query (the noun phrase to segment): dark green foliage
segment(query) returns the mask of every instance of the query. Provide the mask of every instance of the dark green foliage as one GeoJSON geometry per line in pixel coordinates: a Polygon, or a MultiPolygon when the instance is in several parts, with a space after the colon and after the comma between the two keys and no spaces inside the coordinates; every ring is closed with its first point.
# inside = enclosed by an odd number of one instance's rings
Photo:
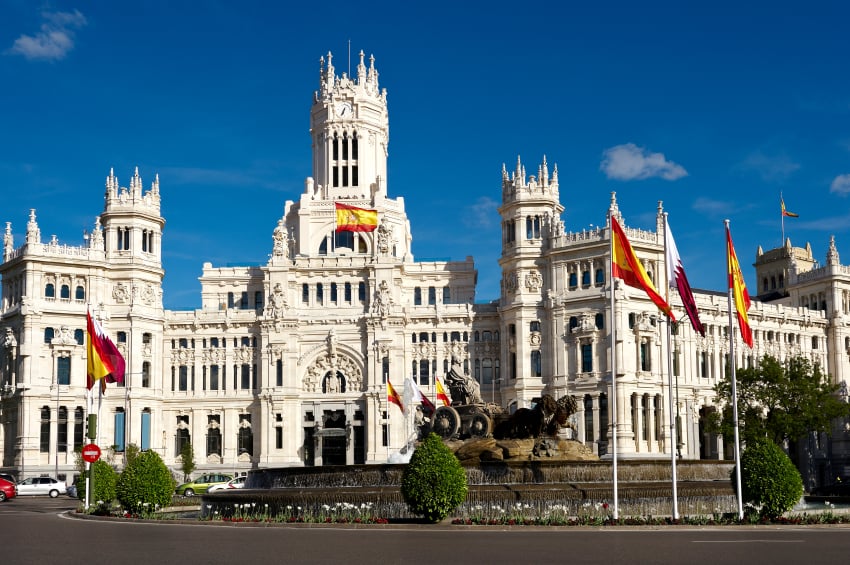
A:
{"type": "Polygon", "coordinates": [[[182,448],[180,456],[181,458],[181,467],[184,477],[184,481],[188,481],[191,474],[195,469],[194,452],[191,443],[185,443],[182,448]]]}
{"type": "MultiPolygon", "coordinates": [[[[800,499],[803,493],[802,479],[799,473],[787,455],[772,441],[765,439],[758,439],[749,441],[741,458],[743,501],[761,506],[761,517],[773,519],[779,517],[794,506],[800,499]]],[[[732,475],[733,487],[735,487],[735,471],[732,475]]]]}
{"type": "Polygon", "coordinates": [[[131,464],[132,462],[141,452],[140,448],[136,444],[132,443],[128,443],[125,447],[124,458],[125,456],[125,466],[131,464]]]}
{"type": "Polygon", "coordinates": [[[435,433],[430,433],[416,449],[402,476],[401,493],[411,512],[423,516],[431,522],[439,522],[464,501],[467,494],[467,481],[465,471],[456,457],[435,433]]]}
{"type": "MultiPolygon", "coordinates": [[[[110,504],[116,497],[116,487],[118,475],[112,467],[105,461],[99,460],[91,464],[92,479],[90,483],[90,502],[96,504],[99,502],[105,504],[110,504]]],[[[88,472],[84,471],[79,477],[77,495],[80,500],[85,500],[85,480],[88,472]]]]}
{"type": "Polygon", "coordinates": [[[172,475],[158,454],[153,451],[145,451],[134,458],[121,474],[117,483],[117,496],[123,507],[132,512],[152,511],[158,507],[164,507],[170,504],[175,486],[172,475]]]}
{"type": "MultiPolygon", "coordinates": [[[[829,376],[821,372],[820,366],[803,357],[797,357],[782,363],[773,357],[765,355],[754,367],[736,370],[739,419],[741,426],[741,438],[746,442],[766,437],[780,445],[787,441],[796,441],[813,431],[829,433],[831,421],[836,418],[850,416],[850,404],[841,401],[837,393],[839,385],[832,385],[829,376]]],[[[715,385],[716,399],[726,407],[721,414],[715,414],[709,431],[722,433],[729,442],[733,436],[731,402],[731,374],[715,385]]]]}

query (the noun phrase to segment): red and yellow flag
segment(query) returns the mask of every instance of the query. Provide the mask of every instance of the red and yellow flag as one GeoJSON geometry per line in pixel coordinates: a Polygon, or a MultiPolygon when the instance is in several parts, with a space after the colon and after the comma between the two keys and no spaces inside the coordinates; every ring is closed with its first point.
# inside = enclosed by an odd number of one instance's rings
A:
{"type": "Polygon", "coordinates": [[[611,215],[612,237],[612,276],[622,279],[627,285],[644,290],[653,303],[672,320],[676,320],[669,305],[658,293],[640,261],[636,256],[630,243],[615,217],[611,215]]]}
{"type": "Polygon", "coordinates": [[[335,205],[337,231],[371,232],[375,230],[378,224],[377,210],[373,210],[356,207],[337,202],[335,205]]]}
{"type": "Polygon", "coordinates": [[[781,196],[780,200],[781,206],[781,215],[784,217],[798,217],[800,216],[796,213],[791,212],[787,210],[785,206],[784,200],[781,196]]]}
{"type": "Polygon", "coordinates": [[[439,379],[437,377],[436,382],[436,394],[437,400],[442,402],[443,406],[450,406],[451,402],[448,397],[447,393],[439,379]]]}
{"type": "Polygon", "coordinates": [[[87,387],[90,391],[96,381],[101,381],[102,390],[106,382],[116,382],[120,383],[124,381],[125,363],[123,356],[98,322],[92,318],[90,312],[87,311],[87,337],[86,341],[87,351],[87,387]]]}
{"type": "Polygon", "coordinates": [[[739,328],[743,340],[751,349],[753,346],[753,338],[748,319],[748,312],[751,302],[734,248],[728,224],[726,225],[727,247],[727,268],[729,289],[733,290],[734,301],[737,314],[739,328]]]}
{"type": "Polygon", "coordinates": [[[401,410],[403,414],[405,412],[403,402],[401,398],[397,392],[391,384],[389,380],[387,380],[387,396],[388,402],[396,404],[401,410]]]}

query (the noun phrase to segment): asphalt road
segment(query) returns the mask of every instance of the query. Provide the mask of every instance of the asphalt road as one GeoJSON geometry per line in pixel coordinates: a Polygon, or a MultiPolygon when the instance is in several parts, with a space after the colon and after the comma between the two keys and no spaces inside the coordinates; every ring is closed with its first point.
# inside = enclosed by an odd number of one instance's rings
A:
{"type": "Polygon", "coordinates": [[[0,504],[0,562],[5,565],[71,563],[149,564],[242,563],[303,563],[388,564],[515,563],[706,563],[713,565],[728,563],[845,563],[850,555],[850,528],[843,526],[792,527],[646,528],[501,528],[442,526],[366,526],[361,528],[226,525],[205,523],[193,524],[79,520],[61,514],[75,507],[75,500],[27,497],[0,504]]]}

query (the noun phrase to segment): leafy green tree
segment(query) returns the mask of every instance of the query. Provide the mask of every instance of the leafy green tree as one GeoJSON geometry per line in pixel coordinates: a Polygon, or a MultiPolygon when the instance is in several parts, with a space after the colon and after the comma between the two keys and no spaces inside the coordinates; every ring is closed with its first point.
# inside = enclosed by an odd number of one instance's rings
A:
{"type": "MultiPolygon", "coordinates": [[[[803,357],[790,358],[785,364],[766,354],[756,365],[750,368],[736,370],[739,419],[742,439],[747,443],[763,438],[768,438],[778,445],[783,445],[786,441],[795,442],[811,432],[830,432],[831,420],[850,415],[850,405],[842,401],[837,394],[839,386],[831,383],[829,376],[821,371],[820,366],[803,357]]],[[[725,406],[721,414],[715,414],[709,425],[710,431],[722,433],[727,439],[733,438],[733,428],[731,404],[731,374],[727,376],[715,386],[716,400],[725,406]]]]}
{"type": "Polygon", "coordinates": [[[175,486],[171,473],[158,454],[153,451],[145,451],[138,455],[123,471],[119,477],[116,487],[118,499],[124,508],[132,512],[152,511],[158,507],[163,507],[170,504],[175,486]]]}
{"type": "MultiPolygon", "coordinates": [[[[741,457],[742,481],[742,496],[744,502],[749,502],[761,507],[760,515],[765,518],[774,519],[791,509],[800,499],[803,493],[802,477],[789,458],[778,445],[767,439],[761,438],[749,442],[741,457]]],[[[732,475],[733,486],[736,481],[734,469],[732,475]]]]}
{"type": "Polygon", "coordinates": [[[437,434],[431,432],[414,452],[402,476],[401,493],[411,512],[423,516],[431,522],[439,522],[465,500],[468,489],[465,471],[456,457],[437,434]]]}
{"type": "Polygon", "coordinates": [[[192,472],[194,471],[196,467],[194,457],[194,452],[191,443],[186,442],[181,449],[181,467],[184,477],[184,481],[188,481],[192,472]]]}
{"type": "MultiPolygon", "coordinates": [[[[90,499],[93,503],[101,502],[107,505],[111,503],[116,497],[116,487],[118,475],[110,464],[102,460],[98,460],[91,464],[90,499]]],[[[81,501],[85,499],[85,481],[88,471],[83,471],[80,476],[80,480],[78,488],[78,497],[81,501]]]]}

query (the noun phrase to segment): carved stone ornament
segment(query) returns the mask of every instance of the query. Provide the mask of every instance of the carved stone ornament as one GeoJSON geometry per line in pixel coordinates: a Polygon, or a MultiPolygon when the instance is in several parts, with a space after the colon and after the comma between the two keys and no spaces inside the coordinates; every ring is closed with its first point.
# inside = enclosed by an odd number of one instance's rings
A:
{"type": "Polygon", "coordinates": [[[269,296],[268,303],[266,310],[266,315],[275,319],[282,317],[288,308],[288,303],[284,292],[281,283],[276,283],[272,292],[269,296]]]}
{"type": "Polygon", "coordinates": [[[378,251],[383,255],[388,255],[390,248],[390,244],[391,230],[385,217],[383,218],[377,229],[377,233],[378,251]]]}
{"type": "Polygon", "coordinates": [[[122,304],[128,301],[130,296],[130,292],[127,286],[124,283],[120,282],[114,286],[112,294],[114,300],[118,303],[122,304]]]}
{"type": "Polygon", "coordinates": [[[141,295],[141,299],[145,304],[149,305],[153,305],[156,300],[156,293],[153,286],[148,284],[142,288],[141,295]]]}
{"type": "Polygon", "coordinates": [[[540,274],[536,271],[531,271],[526,275],[525,280],[525,285],[527,289],[531,292],[535,292],[539,291],[542,286],[542,278],[540,274]]]}
{"type": "Polygon", "coordinates": [[[374,296],[371,310],[373,314],[383,318],[385,318],[392,314],[393,301],[390,295],[389,285],[387,281],[383,280],[379,284],[374,296]]]}
{"type": "Polygon", "coordinates": [[[3,340],[3,344],[4,348],[9,349],[14,349],[18,344],[12,328],[6,326],[3,340]]]}
{"type": "Polygon", "coordinates": [[[280,218],[273,232],[273,257],[283,257],[287,254],[289,245],[288,236],[283,218],[280,218]]]}
{"type": "Polygon", "coordinates": [[[357,364],[347,356],[328,353],[316,358],[312,364],[307,368],[303,381],[303,388],[305,392],[315,393],[323,390],[327,393],[350,392],[361,392],[363,381],[362,372],[357,364]]]}
{"type": "Polygon", "coordinates": [[[511,271],[506,275],[504,283],[506,291],[512,293],[517,291],[518,285],[518,275],[516,271],[511,271]]]}

